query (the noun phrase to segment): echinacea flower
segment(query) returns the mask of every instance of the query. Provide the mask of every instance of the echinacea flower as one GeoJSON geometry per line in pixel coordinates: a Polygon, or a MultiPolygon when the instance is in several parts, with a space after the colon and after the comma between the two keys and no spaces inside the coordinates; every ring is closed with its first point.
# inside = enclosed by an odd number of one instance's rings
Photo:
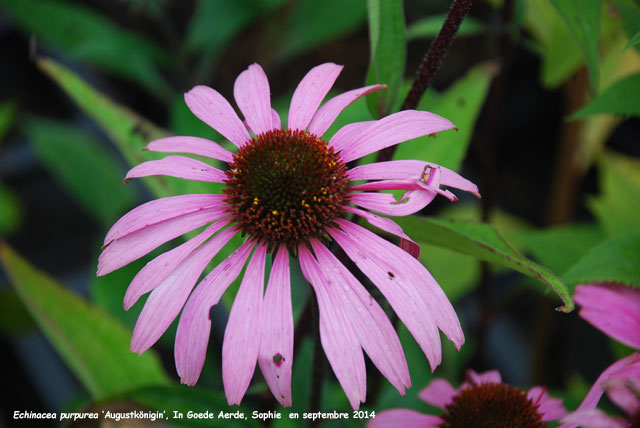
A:
{"type": "MultiPolygon", "coordinates": [[[[636,352],[617,361],[602,372],[579,407],[564,419],[562,428],[571,428],[579,425],[588,428],[597,428],[640,427],[640,352],[636,352]],[[608,416],[596,407],[604,392],[627,415],[627,420],[608,416]]],[[[609,283],[595,283],[586,285],[578,285],[573,298],[581,307],[579,315],[606,334],[632,348],[640,351],[640,289],[631,288],[621,284],[609,283]]]]}
{"type": "Polygon", "coordinates": [[[403,141],[453,128],[451,121],[425,111],[403,111],[376,121],[348,124],[326,142],[321,138],[341,111],[356,99],[386,86],[374,85],[342,93],[319,106],[343,68],[328,62],[310,70],[293,93],[286,128],[282,128],[278,114],[271,107],[269,83],[263,69],[255,63],[236,78],[233,97],[244,117],[244,124],[226,99],[209,87],[197,86],[185,94],[185,102],[194,114],[238,147],[234,154],[214,142],[196,137],[170,137],[150,142],[146,148],[151,151],[195,154],[227,162],[226,172],[192,158],[174,155],[140,164],[129,171],[125,180],[157,174],[225,184],[224,194],[190,194],[154,200],[127,212],[107,233],[97,275],[105,275],[150,252],[163,243],[201,227],[207,227],[195,237],[150,261],[134,278],[125,295],[124,306],[128,310],[143,294],[151,292],[136,324],[130,350],[141,353],[153,345],[182,310],[175,341],[175,362],[182,384],[195,385],[202,370],[211,327],[210,309],[239,275],[253,250],[229,315],[222,350],[222,377],[228,404],[239,404],[249,386],[257,362],[275,398],[285,406],[291,405],[293,334],[289,255],[297,256],[304,275],[314,288],[319,306],[321,343],[334,372],[354,409],[359,407],[366,394],[364,349],[374,364],[402,395],[410,383],[408,368],[397,334],[380,306],[358,280],[326,247],[331,242],[337,243],[361,271],[376,285],[423,349],[433,369],[441,360],[440,328],[458,349],[465,340],[454,309],[430,273],[414,257],[420,250],[394,221],[364,210],[399,216],[418,212],[440,194],[454,201],[456,197],[442,185],[478,194],[477,186],[452,171],[434,164],[416,160],[390,161],[347,168],[347,163],[403,141]],[[245,242],[194,287],[211,259],[237,233],[246,237],[245,242]],[[401,248],[346,218],[352,212],[378,228],[401,238],[401,248]],[[273,253],[273,264],[265,293],[264,289],[266,254],[273,253]],[[402,201],[376,190],[405,189],[402,201]]]}
{"type": "Polygon", "coordinates": [[[495,428],[499,427],[520,428],[537,428],[546,426],[543,422],[560,419],[567,413],[560,399],[551,398],[543,387],[533,387],[527,393],[513,386],[502,383],[500,373],[494,370],[480,373],[468,369],[466,374],[467,380],[457,390],[445,379],[435,379],[419,393],[419,397],[428,404],[442,409],[443,413],[438,416],[424,414],[410,409],[393,409],[380,412],[367,424],[367,428],[404,428],[408,427],[421,428],[495,428]]]}

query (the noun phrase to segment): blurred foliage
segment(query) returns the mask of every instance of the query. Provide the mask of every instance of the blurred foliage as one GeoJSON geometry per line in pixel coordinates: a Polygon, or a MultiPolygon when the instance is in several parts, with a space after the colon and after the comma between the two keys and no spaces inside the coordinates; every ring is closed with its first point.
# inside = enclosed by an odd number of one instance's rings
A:
{"type": "MultiPolygon", "coordinates": [[[[408,40],[423,38],[431,38],[437,36],[445,20],[446,15],[432,15],[411,24],[407,29],[407,36],[408,40]]],[[[477,35],[486,30],[485,24],[471,17],[467,17],[461,24],[456,35],[458,37],[477,35]]]]}
{"type": "Polygon", "coordinates": [[[629,95],[640,93],[640,74],[635,74],[618,81],[580,110],[569,117],[572,119],[578,119],[598,114],[609,114],[627,116],[635,116],[640,115],[640,100],[636,97],[629,95]]]}

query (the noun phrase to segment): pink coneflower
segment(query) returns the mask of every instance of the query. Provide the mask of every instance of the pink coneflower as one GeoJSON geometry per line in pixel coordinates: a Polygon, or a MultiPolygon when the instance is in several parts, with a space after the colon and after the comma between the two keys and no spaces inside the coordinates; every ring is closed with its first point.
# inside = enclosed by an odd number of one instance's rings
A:
{"type": "Polygon", "coordinates": [[[545,422],[559,419],[567,413],[561,400],[550,397],[542,387],[534,387],[527,393],[513,386],[501,382],[499,371],[487,371],[480,374],[468,369],[467,380],[456,391],[450,383],[443,379],[436,379],[419,393],[419,397],[430,405],[441,408],[444,412],[439,416],[423,414],[410,409],[394,409],[381,412],[367,424],[367,428],[403,428],[407,427],[424,428],[532,428],[546,427],[545,422]]]}
{"type": "MultiPolygon", "coordinates": [[[[563,428],[582,426],[587,428],[612,427],[640,427],[640,352],[636,352],[615,362],[600,375],[577,410],[563,419],[563,428]],[[609,397],[627,416],[627,420],[608,416],[596,407],[605,391],[609,397]]],[[[640,289],[632,289],[621,284],[605,283],[596,283],[576,286],[574,299],[581,307],[580,316],[608,335],[630,347],[640,351],[640,289]]]]}
{"type": "Polygon", "coordinates": [[[125,178],[164,175],[226,184],[223,194],[192,194],[153,200],[127,213],[108,232],[97,275],[104,275],[150,252],[159,245],[199,227],[207,226],[200,234],[148,263],[134,278],[125,295],[124,306],[127,310],[144,294],[151,291],[134,330],[130,349],[140,354],[154,344],[183,308],[177,331],[175,349],[176,368],[183,384],[195,385],[203,366],[211,327],[209,311],[239,274],[253,251],[229,315],[223,342],[222,372],[225,391],[229,404],[239,404],[249,385],[257,362],[272,392],[281,404],[291,406],[291,375],[293,356],[293,326],[290,291],[290,255],[297,256],[304,274],[313,287],[319,304],[321,343],[333,370],[354,409],[366,398],[364,350],[386,378],[402,393],[411,383],[400,341],[385,313],[354,275],[326,248],[331,241],[337,243],[367,277],[378,287],[424,351],[433,369],[441,362],[440,328],[458,349],[465,340],[453,307],[431,275],[414,257],[420,250],[395,222],[364,210],[399,216],[420,212],[438,193],[456,201],[456,197],[442,185],[477,193],[477,186],[450,170],[428,162],[413,160],[381,162],[347,169],[347,163],[400,142],[453,128],[451,121],[425,111],[402,111],[379,120],[345,125],[327,143],[321,138],[341,111],[358,98],[385,87],[374,85],[346,92],[319,106],[343,68],[328,62],[312,69],[302,80],[293,94],[286,128],[282,128],[278,114],[271,108],[269,83],[263,69],[255,63],[237,77],[234,88],[235,101],[245,118],[244,125],[228,102],[214,89],[199,85],[184,95],[192,112],[239,148],[233,154],[214,142],[197,137],[171,137],[150,142],[147,150],[195,154],[227,162],[226,172],[192,158],[176,156],[145,162],[131,169],[125,178]],[[214,255],[237,233],[247,240],[193,288],[214,255]],[[382,230],[401,237],[401,249],[347,218],[352,212],[382,230]],[[273,264],[265,293],[264,282],[267,253],[273,253],[273,264]],[[400,202],[390,194],[375,192],[384,189],[407,190],[400,202]]]}

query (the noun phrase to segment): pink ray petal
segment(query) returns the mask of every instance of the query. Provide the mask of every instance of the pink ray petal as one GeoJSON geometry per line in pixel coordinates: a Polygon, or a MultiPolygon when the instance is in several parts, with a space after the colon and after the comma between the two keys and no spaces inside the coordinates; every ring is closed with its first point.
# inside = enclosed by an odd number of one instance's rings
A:
{"type": "Polygon", "coordinates": [[[466,376],[473,384],[480,385],[484,383],[502,383],[500,372],[497,370],[491,370],[478,373],[471,369],[466,371],[466,376]]]}
{"type": "Polygon", "coordinates": [[[172,155],[159,160],[146,161],[129,170],[125,178],[125,183],[135,178],[159,175],[164,175],[196,181],[213,182],[222,183],[226,178],[226,174],[222,171],[198,160],[182,156],[172,155]]]}
{"type": "Polygon", "coordinates": [[[407,235],[404,232],[400,226],[392,220],[385,217],[381,217],[375,214],[361,210],[357,208],[345,205],[342,208],[347,211],[351,212],[366,219],[370,224],[377,227],[382,230],[402,238],[402,239],[407,247],[405,251],[417,258],[420,252],[420,247],[407,235]]]}
{"type": "Polygon", "coordinates": [[[260,334],[261,330],[262,306],[264,287],[266,245],[259,243],[247,267],[245,274],[233,303],[225,331],[222,352],[222,374],[225,393],[229,405],[239,405],[248,387],[253,376],[259,352],[261,339],[260,334]]]}
{"type": "Polygon", "coordinates": [[[421,183],[417,180],[410,180],[391,180],[373,181],[361,184],[351,186],[351,190],[356,191],[399,190],[424,190],[424,183],[421,183]]]}
{"type": "Polygon", "coordinates": [[[640,290],[636,290],[617,284],[603,284],[599,285],[577,285],[573,300],[581,306],[580,316],[605,333],[623,343],[636,349],[640,349],[640,290]],[[615,308],[614,312],[610,308],[615,308]]]}
{"type": "Polygon", "coordinates": [[[438,407],[444,410],[445,406],[453,402],[453,398],[457,393],[456,389],[447,381],[443,379],[434,379],[427,387],[420,391],[418,396],[427,403],[433,406],[438,407]]]}
{"type": "Polygon", "coordinates": [[[349,162],[388,147],[422,136],[450,129],[455,127],[450,121],[432,113],[423,111],[405,110],[388,116],[379,120],[371,126],[357,139],[340,152],[341,159],[345,162],[349,162]]]}
{"type": "Polygon", "coordinates": [[[339,152],[349,146],[353,142],[357,140],[378,122],[374,120],[372,121],[366,121],[347,124],[335,133],[333,137],[328,141],[328,146],[333,148],[335,152],[339,152]]]}
{"type": "Polygon", "coordinates": [[[157,287],[186,257],[190,255],[192,251],[198,247],[216,232],[230,223],[228,219],[223,219],[211,225],[198,235],[177,247],[160,255],[149,262],[138,272],[130,284],[126,291],[124,299],[124,309],[129,310],[141,296],[157,287]]]}
{"type": "Polygon", "coordinates": [[[325,276],[317,261],[303,243],[298,249],[300,266],[305,277],[314,289],[318,302],[320,317],[320,333],[322,346],[333,370],[353,409],[357,410],[361,402],[365,402],[366,394],[366,372],[363,352],[356,335],[340,304],[332,293],[334,284],[325,276]]]}
{"type": "MultiPolygon", "coordinates": [[[[392,290],[404,289],[416,302],[423,302],[426,306],[427,310],[439,327],[458,349],[464,342],[464,337],[456,314],[451,304],[442,290],[425,267],[416,260],[408,255],[401,249],[362,227],[341,218],[335,221],[341,230],[329,229],[329,233],[334,237],[356,264],[366,262],[368,268],[363,271],[379,288],[392,305],[391,299],[386,295],[392,290]],[[347,245],[346,249],[343,243],[347,245]]],[[[409,329],[409,323],[413,323],[415,317],[407,316],[405,321],[399,312],[398,314],[409,329]]]]}
{"type": "Polygon", "coordinates": [[[337,117],[345,108],[358,99],[370,93],[386,88],[386,85],[371,85],[349,91],[335,97],[328,101],[321,107],[317,111],[313,117],[309,126],[309,133],[320,137],[325,133],[337,117]]]}
{"type": "Polygon", "coordinates": [[[293,356],[293,321],[290,284],[290,275],[288,251],[285,245],[281,245],[274,260],[266,292],[264,298],[262,318],[262,330],[258,363],[266,381],[274,396],[282,406],[288,407],[292,405],[291,390],[291,383],[293,356]]]}
{"type": "Polygon", "coordinates": [[[326,63],[315,67],[310,70],[301,81],[293,94],[290,106],[288,121],[289,129],[303,131],[306,129],[322,101],[335,82],[343,67],[332,63],[326,63]]]}
{"type": "Polygon", "coordinates": [[[233,160],[233,153],[225,149],[217,143],[203,138],[187,136],[177,136],[173,137],[168,137],[152,141],[143,149],[155,152],[174,153],[185,153],[198,155],[220,160],[228,163],[233,160]]]}
{"type": "Polygon", "coordinates": [[[137,207],[130,211],[118,220],[111,228],[106,235],[104,242],[105,245],[112,241],[123,237],[145,227],[173,218],[207,208],[224,206],[224,195],[218,194],[188,194],[153,200],[137,207]]]}
{"type": "Polygon", "coordinates": [[[393,195],[388,193],[374,193],[366,192],[349,194],[349,202],[367,209],[388,215],[397,216],[406,216],[420,211],[435,198],[436,192],[422,190],[418,191],[407,191],[399,202],[393,195]]]}
{"type": "Polygon", "coordinates": [[[237,232],[236,228],[232,227],[219,233],[213,238],[190,254],[187,259],[169,274],[151,293],[144,306],[134,328],[130,350],[141,354],[154,344],[163,334],[181,310],[196,282],[210,261],[219,251],[237,232]]]}
{"type": "Polygon", "coordinates": [[[211,307],[217,304],[228,287],[239,275],[255,243],[247,241],[242,245],[205,277],[196,288],[189,298],[183,310],[177,329],[174,353],[177,371],[181,379],[181,383],[194,386],[200,375],[204,362],[211,328],[210,311],[211,307]]]}
{"type": "Polygon", "coordinates": [[[311,244],[320,265],[324,271],[328,286],[333,286],[332,291],[340,303],[355,332],[362,347],[378,369],[403,396],[406,388],[412,386],[405,357],[398,337],[391,323],[382,309],[371,295],[328,249],[316,240],[312,240],[311,244]]]}
{"type": "Polygon", "coordinates": [[[200,85],[195,87],[184,95],[185,101],[187,105],[194,115],[217,131],[234,144],[239,147],[251,140],[249,134],[238,117],[233,108],[225,98],[212,88],[200,85]]]}
{"type": "Polygon", "coordinates": [[[145,255],[160,245],[183,234],[209,223],[216,221],[226,215],[226,210],[214,207],[187,214],[151,225],[113,241],[103,251],[99,256],[97,276],[105,275],[145,255]]]}
{"type": "Polygon", "coordinates": [[[280,117],[278,113],[275,109],[272,108],[271,110],[272,116],[272,123],[273,129],[281,129],[281,121],[280,117]]]}
{"type": "Polygon", "coordinates": [[[443,422],[441,418],[437,416],[423,414],[413,410],[405,409],[393,409],[391,410],[387,410],[377,413],[375,418],[369,420],[367,424],[367,428],[436,428],[440,427],[443,422]]]}
{"type": "Polygon", "coordinates": [[[363,165],[354,168],[347,171],[347,174],[351,180],[376,180],[393,179],[397,180],[408,179],[419,179],[425,170],[425,167],[432,168],[439,168],[441,173],[440,180],[440,184],[446,186],[455,188],[472,193],[478,197],[480,197],[477,186],[454,172],[444,167],[432,163],[415,160],[398,160],[394,161],[381,162],[363,165]]]}
{"type": "MultiPolygon", "coordinates": [[[[388,269],[387,263],[379,263],[380,255],[376,256],[367,249],[368,242],[357,242],[342,231],[332,229],[328,231],[332,236],[363,273],[369,277],[389,302],[394,311],[407,327],[414,337],[427,357],[433,371],[441,361],[441,343],[436,321],[432,316],[429,307],[420,296],[417,289],[412,286],[406,286],[404,281],[397,285],[395,284],[396,268],[388,269]]],[[[388,253],[383,256],[389,257],[388,253]]]]}
{"type": "Polygon", "coordinates": [[[616,378],[605,383],[604,387],[610,400],[616,404],[621,409],[630,416],[640,412],[640,398],[636,395],[640,388],[640,373],[634,373],[633,367],[628,367],[627,369],[617,373],[616,378]]]}
{"type": "Polygon", "coordinates": [[[401,238],[400,240],[399,247],[401,248],[412,256],[417,259],[419,258],[421,253],[421,249],[419,245],[416,243],[410,240],[404,239],[406,238],[401,238]]]}
{"type": "Polygon", "coordinates": [[[234,86],[234,96],[237,104],[243,114],[250,129],[257,135],[267,132],[273,129],[270,90],[268,79],[261,66],[255,63],[251,65],[237,77],[234,86]]]}
{"type": "Polygon", "coordinates": [[[561,420],[565,423],[559,427],[562,428],[574,427],[579,426],[585,428],[629,428],[629,423],[619,418],[614,418],[607,415],[599,409],[590,409],[575,412],[570,414],[561,420]]]}
{"type": "Polygon", "coordinates": [[[542,414],[542,421],[547,421],[558,420],[567,415],[567,411],[562,402],[564,400],[551,397],[545,390],[545,389],[539,386],[532,387],[527,394],[527,398],[533,401],[533,403],[539,405],[538,409],[538,413],[542,414]]]}

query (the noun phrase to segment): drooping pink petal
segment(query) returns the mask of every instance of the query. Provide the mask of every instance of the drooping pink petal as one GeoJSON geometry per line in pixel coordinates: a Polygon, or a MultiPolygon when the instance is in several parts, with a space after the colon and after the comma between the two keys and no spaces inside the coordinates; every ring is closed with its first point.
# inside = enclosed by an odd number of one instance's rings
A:
{"type": "Polygon", "coordinates": [[[415,160],[398,160],[394,161],[380,162],[358,166],[347,171],[347,176],[352,180],[377,180],[392,179],[396,180],[409,179],[419,179],[425,171],[425,168],[439,168],[441,173],[440,180],[440,184],[446,186],[455,188],[469,192],[479,197],[478,189],[476,185],[452,171],[439,165],[427,162],[415,160]]]}
{"type": "Polygon", "coordinates": [[[420,211],[435,198],[436,192],[424,190],[417,191],[407,191],[399,202],[393,195],[388,193],[374,193],[366,192],[349,194],[349,202],[360,206],[367,209],[388,215],[397,216],[406,216],[420,211]]]}
{"type": "Polygon", "coordinates": [[[201,281],[189,298],[184,308],[178,325],[174,352],[177,371],[183,384],[194,385],[199,377],[204,363],[211,327],[211,321],[209,315],[211,307],[217,304],[228,287],[239,275],[255,243],[247,241],[222,262],[201,281]]]}
{"type": "Polygon", "coordinates": [[[198,247],[216,232],[229,223],[228,219],[223,219],[208,227],[198,235],[177,247],[160,255],[149,262],[138,272],[130,284],[126,291],[124,299],[124,309],[129,310],[141,296],[157,287],[192,251],[198,247]]]}
{"type": "Polygon", "coordinates": [[[332,138],[328,141],[328,146],[333,148],[335,152],[339,152],[349,146],[354,141],[360,138],[360,136],[366,133],[371,127],[375,125],[377,121],[373,120],[371,121],[366,121],[353,123],[346,125],[336,132],[332,138]]]}
{"type": "Polygon", "coordinates": [[[184,95],[185,101],[187,105],[194,115],[217,131],[234,144],[239,147],[251,140],[249,134],[238,117],[233,108],[225,98],[213,89],[206,86],[198,85],[184,95]]]}
{"type": "Polygon", "coordinates": [[[174,137],[168,137],[152,141],[143,149],[156,152],[171,153],[185,153],[198,155],[220,160],[228,163],[233,160],[233,153],[225,149],[218,144],[210,140],[198,137],[184,136],[176,136],[174,137]]]}
{"type": "Polygon", "coordinates": [[[400,240],[399,247],[417,259],[419,258],[421,253],[421,249],[419,245],[416,243],[410,240],[404,239],[406,238],[401,238],[400,240]]]}
{"type": "Polygon", "coordinates": [[[585,428],[629,428],[629,423],[619,418],[614,418],[607,415],[599,409],[590,409],[588,410],[577,411],[570,414],[561,420],[565,423],[559,427],[564,428],[571,426],[574,427],[579,426],[585,428]]]}
{"type": "Polygon", "coordinates": [[[272,123],[272,114],[269,83],[266,75],[260,65],[254,63],[251,65],[237,77],[234,86],[234,97],[238,106],[243,114],[250,129],[257,135],[267,132],[275,128],[272,123]]]}
{"type": "Polygon", "coordinates": [[[616,374],[616,378],[606,382],[603,386],[606,390],[609,398],[613,402],[621,409],[625,411],[628,415],[633,415],[640,412],[640,398],[636,395],[640,388],[640,373],[634,373],[634,367],[632,366],[616,374]]]}
{"type": "Polygon", "coordinates": [[[293,321],[290,284],[290,275],[288,251],[285,245],[281,245],[275,257],[263,303],[261,340],[258,361],[260,368],[271,391],[281,405],[288,407],[292,405],[291,392],[291,383],[293,356],[293,321]]]}
{"type": "Polygon", "coordinates": [[[289,129],[303,131],[306,129],[321,103],[344,67],[331,63],[326,63],[315,67],[310,70],[301,81],[297,87],[292,97],[289,113],[288,120],[289,129]]]}
{"type": "Polygon", "coordinates": [[[407,363],[398,337],[391,323],[382,309],[371,295],[328,249],[315,239],[311,243],[319,264],[323,270],[328,283],[352,326],[361,345],[373,363],[398,391],[402,396],[411,383],[407,363]]]}
{"type": "Polygon", "coordinates": [[[164,175],[196,181],[213,182],[222,183],[227,178],[224,172],[205,163],[195,159],[177,155],[172,155],[159,160],[146,161],[129,170],[125,178],[125,183],[135,178],[159,175],[164,175]]]}
{"type": "MultiPolygon", "coordinates": [[[[403,288],[410,295],[415,296],[414,300],[425,304],[430,315],[437,325],[454,344],[458,350],[464,342],[464,337],[455,311],[443,291],[424,266],[414,258],[410,257],[401,249],[362,227],[343,219],[337,219],[336,222],[341,230],[329,229],[329,233],[334,237],[356,264],[365,260],[367,264],[367,269],[363,271],[381,290],[387,299],[391,302],[387,294],[394,294],[389,291],[403,288]],[[343,242],[347,245],[349,251],[344,247],[343,242]],[[374,259],[376,263],[369,263],[374,259]]],[[[408,320],[415,317],[408,316],[406,321],[399,312],[398,314],[409,329],[408,320]]]]}
{"type": "Polygon", "coordinates": [[[313,117],[309,126],[309,133],[321,137],[325,133],[337,117],[345,108],[358,99],[370,93],[386,88],[386,85],[371,85],[365,87],[352,90],[337,96],[328,101],[321,107],[317,111],[313,117]]]}
{"type": "Polygon", "coordinates": [[[364,133],[340,152],[341,159],[345,162],[349,162],[388,147],[422,136],[450,129],[455,127],[450,121],[432,113],[423,111],[407,110],[395,113],[377,121],[374,125],[368,127],[364,133]]]}
{"type": "Polygon", "coordinates": [[[207,265],[218,252],[238,231],[234,226],[223,231],[194,251],[151,292],[137,321],[132,336],[130,351],[141,354],[154,344],[163,334],[181,310],[195,284],[207,265]]]}
{"type": "Polygon", "coordinates": [[[333,370],[353,409],[357,410],[361,402],[365,402],[366,392],[366,371],[363,353],[357,337],[349,321],[346,317],[340,304],[332,293],[334,284],[324,274],[315,258],[303,244],[298,248],[300,266],[305,277],[314,289],[318,302],[320,318],[320,334],[322,347],[333,370]]]}
{"type": "MultiPolygon", "coordinates": [[[[366,248],[370,243],[359,241],[341,231],[332,229],[328,231],[332,236],[363,273],[369,277],[388,301],[393,309],[412,334],[429,360],[432,371],[439,365],[441,358],[441,344],[437,324],[432,315],[429,307],[420,296],[418,290],[412,285],[407,286],[404,280],[396,285],[395,280],[397,275],[395,266],[390,270],[388,262],[379,262],[380,255],[375,256],[370,249],[366,248]]],[[[383,253],[383,257],[390,257],[390,254],[383,253]]]]}
{"type": "Polygon", "coordinates": [[[418,395],[422,400],[431,405],[443,409],[449,404],[453,402],[453,397],[458,393],[449,382],[443,379],[438,379],[433,380],[427,387],[420,391],[418,395]]]}
{"type": "Polygon", "coordinates": [[[376,414],[375,418],[369,420],[367,424],[367,428],[405,428],[409,427],[416,428],[438,428],[443,422],[441,418],[437,416],[423,414],[413,410],[405,409],[393,409],[383,411],[376,414]]]}
{"type": "Polygon", "coordinates": [[[500,373],[498,370],[491,370],[483,372],[478,373],[471,369],[466,371],[466,376],[472,384],[480,385],[484,383],[501,383],[502,381],[500,373]]]}
{"type": "Polygon", "coordinates": [[[577,285],[574,299],[581,307],[580,316],[608,335],[623,343],[636,349],[640,349],[640,290],[635,290],[620,284],[601,284],[597,285],[577,285]]]}
{"type": "Polygon", "coordinates": [[[216,221],[226,215],[226,210],[216,207],[204,209],[150,225],[111,242],[99,256],[97,276],[105,275],[145,255],[160,245],[183,234],[209,223],[216,221]]]}
{"type": "Polygon", "coordinates": [[[258,244],[250,261],[231,309],[225,331],[222,352],[222,376],[226,396],[229,405],[239,405],[249,385],[254,372],[260,347],[261,337],[262,307],[264,287],[265,261],[267,246],[263,244],[258,244]]]}
{"type": "Polygon", "coordinates": [[[562,402],[562,399],[552,398],[545,390],[545,389],[539,386],[532,387],[527,394],[527,398],[533,401],[533,403],[538,405],[538,413],[542,415],[542,421],[558,420],[564,417],[568,413],[562,402]]]}
{"type": "Polygon", "coordinates": [[[206,208],[217,207],[223,207],[224,203],[224,195],[218,194],[188,194],[169,197],[153,200],[137,207],[130,211],[118,220],[111,228],[106,235],[104,242],[105,245],[112,241],[123,237],[140,229],[163,221],[206,208]]]}

